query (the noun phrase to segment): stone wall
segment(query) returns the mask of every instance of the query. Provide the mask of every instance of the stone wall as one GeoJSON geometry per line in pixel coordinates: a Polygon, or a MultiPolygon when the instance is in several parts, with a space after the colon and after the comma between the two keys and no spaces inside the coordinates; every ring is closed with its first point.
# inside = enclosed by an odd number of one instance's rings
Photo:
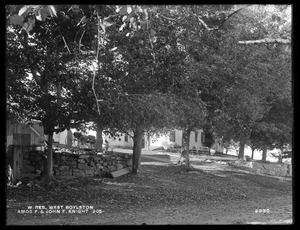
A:
{"type": "MultiPolygon", "coordinates": [[[[100,154],[97,155],[93,154],[75,154],[64,152],[54,152],[53,157],[53,170],[54,176],[86,176],[90,177],[99,176],[104,176],[111,172],[116,171],[131,165],[132,158],[131,154],[122,153],[100,154]]],[[[27,176],[40,176],[43,170],[43,153],[35,151],[37,152],[32,152],[24,153],[23,158],[22,175],[26,177],[27,176]]]]}
{"type": "Polygon", "coordinates": [[[252,170],[258,173],[266,174],[275,176],[292,177],[292,165],[290,164],[286,164],[270,163],[252,162],[251,166],[252,170]]]}

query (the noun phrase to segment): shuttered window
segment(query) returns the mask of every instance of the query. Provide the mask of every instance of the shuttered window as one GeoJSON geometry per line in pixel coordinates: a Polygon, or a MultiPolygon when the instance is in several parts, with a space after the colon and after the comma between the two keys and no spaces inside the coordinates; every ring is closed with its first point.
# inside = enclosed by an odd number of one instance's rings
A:
{"type": "Polygon", "coordinates": [[[195,142],[199,141],[198,140],[198,132],[195,132],[195,142]]]}
{"type": "Polygon", "coordinates": [[[175,142],[175,131],[171,131],[170,134],[170,142],[175,142]]]}
{"type": "Polygon", "coordinates": [[[203,144],[205,140],[204,139],[204,132],[201,132],[200,136],[201,134],[201,140],[202,144],[203,144]]]}

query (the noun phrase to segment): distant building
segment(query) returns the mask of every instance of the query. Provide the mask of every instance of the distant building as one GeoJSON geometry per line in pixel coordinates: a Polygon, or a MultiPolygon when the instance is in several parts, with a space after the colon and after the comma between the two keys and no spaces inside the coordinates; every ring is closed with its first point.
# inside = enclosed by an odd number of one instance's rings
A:
{"type": "MultiPolygon", "coordinates": [[[[182,131],[177,129],[164,134],[156,134],[149,136],[145,134],[142,141],[142,148],[146,150],[165,149],[171,149],[175,147],[182,147],[182,131]]],[[[133,139],[128,135],[119,133],[119,136],[112,137],[108,135],[104,137],[106,141],[108,141],[110,148],[133,148],[133,139]]],[[[192,130],[190,137],[190,149],[199,150],[205,148],[203,144],[204,140],[204,134],[202,128],[196,132],[192,130]]],[[[218,139],[212,147],[216,152],[223,152],[223,148],[220,141],[218,139]]]]}
{"type": "Polygon", "coordinates": [[[58,133],[54,133],[53,136],[53,142],[54,146],[56,144],[65,145],[67,147],[72,147],[72,146],[74,142],[74,138],[73,134],[71,130],[65,130],[62,132],[58,133]]]}
{"type": "Polygon", "coordinates": [[[133,146],[133,139],[127,134],[118,133],[119,136],[111,137],[113,136],[107,135],[103,135],[103,138],[105,142],[106,140],[110,148],[132,148],[133,146]]]}
{"type": "MultiPolygon", "coordinates": [[[[171,149],[178,146],[179,150],[182,145],[182,131],[177,129],[164,134],[156,134],[149,136],[145,132],[142,142],[142,149],[146,150],[165,149],[171,149]]],[[[108,143],[109,149],[120,148],[125,148],[132,149],[134,144],[131,136],[127,134],[122,133],[118,133],[114,136],[102,134],[103,144],[108,143]]],[[[67,130],[53,135],[54,145],[60,146],[73,147],[82,147],[82,144],[78,142],[74,136],[74,130],[67,130]]],[[[196,132],[192,130],[190,137],[190,149],[200,150],[205,148],[203,144],[204,142],[204,134],[202,129],[200,129],[196,132]]],[[[223,152],[223,148],[220,141],[216,140],[214,145],[211,147],[217,152],[223,152]]]]}

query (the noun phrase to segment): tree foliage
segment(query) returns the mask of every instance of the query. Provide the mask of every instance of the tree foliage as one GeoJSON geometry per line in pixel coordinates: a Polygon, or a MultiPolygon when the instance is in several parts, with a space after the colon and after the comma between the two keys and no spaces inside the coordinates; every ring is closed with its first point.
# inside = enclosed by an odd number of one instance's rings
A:
{"type": "Polygon", "coordinates": [[[134,151],[134,166],[137,172],[140,160],[141,140],[143,133],[164,129],[179,128],[184,131],[184,143],[188,143],[190,131],[207,126],[214,136],[228,140],[240,141],[242,146],[250,141],[257,147],[261,145],[277,146],[290,142],[292,129],[291,74],[291,52],[289,44],[291,27],[290,6],[256,5],[167,5],[149,5],[145,6],[131,5],[27,5],[23,6],[6,6],[7,24],[6,72],[7,78],[7,112],[11,117],[43,120],[46,135],[72,127],[79,128],[78,123],[93,122],[100,133],[104,128],[133,134],[135,144],[134,151]]]}

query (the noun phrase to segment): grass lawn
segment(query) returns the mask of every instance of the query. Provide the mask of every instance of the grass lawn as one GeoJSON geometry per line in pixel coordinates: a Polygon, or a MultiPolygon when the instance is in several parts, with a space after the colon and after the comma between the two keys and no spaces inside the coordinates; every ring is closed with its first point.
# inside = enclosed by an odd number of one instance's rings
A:
{"type": "MultiPolygon", "coordinates": [[[[254,174],[246,171],[235,166],[219,164],[215,162],[207,163],[200,157],[191,157],[192,170],[188,170],[184,167],[174,164],[179,158],[178,154],[170,155],[160,157],[148,155],[142,162],[142,168],[137,176],[129,174],[114,179],[106,178],[97,180],[82,178],[57,178],[50,189],[45,189],[40,181],[32,182],[32,187],[27,187],[25,182],[17,188],[7,188],[7,225],[60,225],[71,224],[98,225],[107,224],[111,225],[136,224],[224,224],[279,223],[284,224],[291,223],[292,217],[292,181],[254,174]],[[44,205],[46,209],[51,205],[61,206],[72,205],[91,205],[97,211],[81,214],[57,213],[37,213],[19,214],[17,210],[26,210],[28,206],[36,205],[44,205]],[[267,213],[257,213],[261,210],[270,211],[267,213]]],[[[228,156],[213,156],[219,160],[229,160],[228,156]]]]}

